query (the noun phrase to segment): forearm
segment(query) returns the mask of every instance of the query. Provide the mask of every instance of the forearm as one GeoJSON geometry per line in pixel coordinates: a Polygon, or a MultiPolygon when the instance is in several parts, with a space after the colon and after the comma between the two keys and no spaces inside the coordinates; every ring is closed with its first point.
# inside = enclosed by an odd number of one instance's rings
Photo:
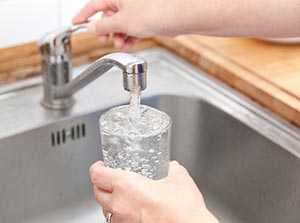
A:
{"type": "Polygon", "coordinates": [[[91,0],[72,21],[75,23],[80,23],[84,22],[98,11],[102,11],[106,16],[90,24],[89,29],[100,37],[106,40],[109,33],[117,33],[114,36],[114,42],[116,46],[124,50],[129,48],[139,38],[158,36],[175,36],[183,34],[196,34],[216,36],[235,36],[258,37],[291,37],[300,36],[300,0],[168,0],[155,0],[151,1],[147,0],[91,0]]]}
{"type": "Polygon", "coordinates": [[[285,37],[300,36],[300,0],[190,0],[188,1],[184,1],[184,10],[176,12],[177,20],[177,27],[178,23],[182,27],[185,34],[191,34],[195,33],[205,35],[228,36],[244,36],[285,37]]]}

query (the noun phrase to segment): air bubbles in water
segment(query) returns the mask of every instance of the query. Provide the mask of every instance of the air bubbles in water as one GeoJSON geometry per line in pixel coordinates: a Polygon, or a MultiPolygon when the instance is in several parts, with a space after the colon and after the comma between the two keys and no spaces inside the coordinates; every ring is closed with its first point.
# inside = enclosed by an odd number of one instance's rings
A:
{"type": "Polygon", "coordinates": [[[119,168],[136,172],[152,179],[160,179],[166,176],[168,172],[169,158],[169,138],[171,121],[168,115],[156,109],[143,105],[139,105],[139,116],[132,116],[132,109],[129,105],[114,108],[103,115],[100,120],[101,130],[102,146],[105,164],[106,165],[113,168],[119,168]]]}

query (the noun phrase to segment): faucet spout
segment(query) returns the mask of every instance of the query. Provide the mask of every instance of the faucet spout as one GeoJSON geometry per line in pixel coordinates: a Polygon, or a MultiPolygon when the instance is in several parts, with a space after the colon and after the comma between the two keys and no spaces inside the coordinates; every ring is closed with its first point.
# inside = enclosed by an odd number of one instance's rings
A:
{"type": "Polygon", "coordinates": [[[147,81],[146,71],[147,73],[147,65],[145,61],[132,55],[125,53],[112,53],[101,58],[91,64],[78,76],[65,85],[57,87],[55,96],[58,98],[62,98],[69,97],[96,79],[104,74],[112,68],[116,67],[120,68],[123,73],[123,84],[124,90],[131,91],[137,87],[141,90],[144,90],[146,87],[147,81]]]}
{"type": "Polygon", "coordinates": [[[42,66],[44,89],[44,97],[42,103],[43,107],[54,109],[69,109],[74,103],[73,95],[78,91],[114,67],[118,67],[123,72],[123,86],[126,91],[131,91],[137,88],[144,90],[147,85],[147,65],[146,61],[133,55],[125,53],[113,53],[105,56],[97,60],[88,66],[80,75],[73,79],[71,76],[71,40],[70,42],[71,34],[81,28],[73,27],[64,30],[49,34],[40,42],[40,48],[43,58],[42,66]]]}

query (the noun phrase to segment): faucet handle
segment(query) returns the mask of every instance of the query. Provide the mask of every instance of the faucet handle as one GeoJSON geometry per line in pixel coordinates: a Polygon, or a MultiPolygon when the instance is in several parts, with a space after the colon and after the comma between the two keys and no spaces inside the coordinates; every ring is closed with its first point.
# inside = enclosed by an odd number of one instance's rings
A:
{"type": "Polygon", "coordinates": [[[44,91],[44,97],[42,103],[45,107],[55,109],[63,109],[70,108],[74,103],[73,94],[98,77],[102,75],[115,66],[119,67],[123,72],[123,85],[125,90],[130,91],[135,90],[138,85],[140,90],[144,90],[147,86],[147,64],[145,60],[126,53],[115,53],[104,56],[93,63],[76,78],[72,79],[71,48],[71,35],[76,31],[87,28],[87,24],[81,24],[58,30],[46,35],[40,42],[40,50],[42,54],[42,68],[44,91]]]}
{"type": "Polygon", "coordinates": [[[44,36],[39,42],[40,49],[42,53],[43,57],[52,57],[56,58],[58,57],[65,56],[69,57],[71,52],[71,35],[75,32],[82,30],[87,29],[87,23],[82,24],[70,26],[71,27],[65,27],[49,33],[44,36]]]}
{"type": "Polygon", "coordinates": [[[88,28],[88,26],[89,22],[80,24],[76,25],[73,25],[69,27],[70,32],[72,33],[82,30],[87,30],[88,28]]]}
{"type": "Polygon", "coordinates": [[[70,82],[71,78],[72,69],[71,56],[71,37],[72,33],[82,29],[86,28],[86,23],[81,25],[71,26],[66,28],[62,28],[55,31],[47,34],[41,39],[39,43],[40,51],[42,55],[42,69],[44,88],[44,95],[43,105],[50,107],[60,107],[62,103],[67,106],[71,106],[74,100],[70,97],[69,99],[61,100],[53,100],[57,96],[49,93],[49,89],[53,88],[57,88],[65,85],[70,82]]]}

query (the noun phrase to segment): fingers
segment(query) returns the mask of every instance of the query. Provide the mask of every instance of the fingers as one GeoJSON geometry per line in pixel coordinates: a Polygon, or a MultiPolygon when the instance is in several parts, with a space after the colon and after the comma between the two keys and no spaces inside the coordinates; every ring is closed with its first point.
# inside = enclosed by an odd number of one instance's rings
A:
{"type": "Polygon", "coordinates": [[[101,35],[97,36],[99,41],[102,43],[107,43],[109,38],[109,36],[107,35],[101,35]]]}
{"type": "Polygon", "coordinates": [[[113,42],[115,47],[122,50],[122,51],[126,51],[134,45],[138,40],[138,38],[132,37],[128,37],[123,31],[123,24],[121,17],[118,12],[118,6],[117,1],[113,0],[93,0],[86,4],[86,6],[73,18],[73,23],[78,24],[78,23],[87,22],[88,18],[100,11],[103,11],[102,18],[93,21],[88,24],[88,31],[92,32],[97,34],[98,39],[103,43],[107,43],[109,35],[113,35],[113,42]]]}
{"type": "Polygon", "coordinates": [[[120,174],[117,170],[109,168],[103,166],[103,162],[99,161],[101,162],[97,162],[90,167],[90,175],[91,181],[94,185],[100,189],[108,192],[112,192],[114,187],[114,183],[115,185],[117,181],[122,178],[122,174],[120,174]]]}
{"type": "Polygon", "coordinates": [[[122,50],[123,51],[127,51],[137,42],[138,42],[139,39],[135,37],[129,37],[125,34],[119,33],[114,35],[114,41],[113,39],[114,45],[115,47],[122,50]]]}
{"type": "Polygon", "coordinates": [[[188,174],[187,170],[180,164],[176,161],[171,161],[169,167],[169,171],[168,178],[171,179],[177,178],[183,176],[181,175],[185,175],[188,174]]]}
{"type": "Polygon", "coordinates": [[[108,42],[110,38],[114,39],[113,40],[114,47],[119,49],[125,52],[126,52],[136,44],[140,39],[135,37],[129,37],[125,34],[112,34],[111,33],[111,37],[107,34],[105,35],[97,35],[98,40],[102,43],[105,44],[108,42]]]}
{"type": "Polygon", "coordinates": [[[100,11],[117,11],[117,5],[115,5],[113,0],[112,1],[104,0],[91,0],[91,1],[87,3],[73,19],[73,23],[76,24],[82,23],[87,21],[88,19],[89,18],[95,14],[100,11]]]}
{"type": "Polygon", "coordinates": [[[121,49],[123,50],[121,51],[127,51],[135,45],[139,40],[138,38],[133,37],[129,37],[125,42],[125,43],[121,49]]]}
{"type": "Polygon", "coordinates": [[[109,11],[105,11],[103,14],[103,15],[108,17],[113,15],[117,12],[116,11],[108,10],[109,11]]]}
{"type": "Polygon", "coordinates": [[[98,19],[89,23],[87,27],[90,32],[93,32],[97,34],[98,35],[105,35],[111,33],[121,32],[121,26],[117,14],[109,17],[103,17],[100,19],[98,19]]]}
{"type": "Polygon", "coordinates": [[[110,212],[112,211],[110,207],[111,206],[110,203],[111,205],[112,194],[106,191],[104,191],[95,186],[93,186],[94,194],[95,197],[97,202],[101,205],[106,212],[110,212]]]}
{"type": "Polygon", "coordinates": [[[115,35],[114,33],[113,39],[113,43],[115,47],[120,49],[121,48],[122,48],[125,43],[126,39],[127,39],[127,35],[120,33],[116,33],[115,35]]]}

